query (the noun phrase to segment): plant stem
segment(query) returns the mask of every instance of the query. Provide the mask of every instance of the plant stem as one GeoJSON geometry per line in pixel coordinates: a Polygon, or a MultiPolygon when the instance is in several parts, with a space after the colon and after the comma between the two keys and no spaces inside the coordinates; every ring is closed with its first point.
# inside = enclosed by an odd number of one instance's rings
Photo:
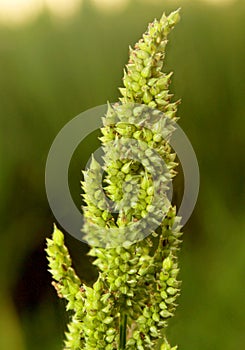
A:
{"type": "Polygon", "coordinates": [[[125,349],[126,343],[126,339],[127,323],[127,315],[122,308],[120,315],[120,350],[121,350],[125,349]]]}

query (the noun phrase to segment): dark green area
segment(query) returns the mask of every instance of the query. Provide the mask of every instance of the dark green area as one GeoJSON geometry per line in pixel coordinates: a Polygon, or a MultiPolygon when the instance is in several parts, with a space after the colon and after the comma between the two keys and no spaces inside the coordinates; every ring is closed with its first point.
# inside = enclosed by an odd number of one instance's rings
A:
{"type": "MultiPolygon", "coordinates": [[[[163,8],[174,10],[173,6],[137,5],[133,3],[122,15],[105,15],[86,7],[69,22],[59,23],[44,15],[34,24],[16,29],[0,28],[0,168],[0,205],[1,225],[0,244],[1,248],[0,267],[0,348],[15,350],[57,350],[62,348],[63,329],[66,321],[63,302],[57,299],[52,287],[44,254],[45,238],[51,234],[54,219],[47,203],[44,181],[46,157],[54,137],[67,122],[84,110],[117,99],[124,64],[128,61],[128,44],[133,45],[154,17],[160,17],[163,8]]],[[[179,349],[230,350],[243,348],[245,342],[244,327],[244,288],[245,274],[244,251],[245,236],[244,203],[244,130],[245,52],[244,1],[239,1],[232,6],[216,7],[188,1],[182,7],[182,20],[171,35],[165,69],[174,71],[172,89],[182,101],[179,112],[180,124],[190,139],[196,152],[200,167],[201,181],[200,195],[193,215],[185,229],[184,241],[180,255],[182,291],[176,316],[171,322],[168,332],[171,344],[179,344],[179,349]]],[[[74,153],[69,176],[71,191],[77,204],[79,200],[81,170],[96,146],[96,135],[74,153]]],[[[83,279],[91,283],[96,275],[86,254],[88,247],[67,235],[67,243],[74,260],[74,265],[83,279]]]]}

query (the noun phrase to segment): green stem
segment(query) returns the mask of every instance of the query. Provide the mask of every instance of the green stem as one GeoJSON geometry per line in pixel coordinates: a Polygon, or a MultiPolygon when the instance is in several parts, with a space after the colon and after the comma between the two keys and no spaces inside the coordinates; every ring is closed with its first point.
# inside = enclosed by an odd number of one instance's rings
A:
{"type": "Polygon", "coordinates": [[[126,349],[125,348],[126,344],[126,340],[127,324],[127,315],[122,309],[120,316],[120,350],[126,349]]]}

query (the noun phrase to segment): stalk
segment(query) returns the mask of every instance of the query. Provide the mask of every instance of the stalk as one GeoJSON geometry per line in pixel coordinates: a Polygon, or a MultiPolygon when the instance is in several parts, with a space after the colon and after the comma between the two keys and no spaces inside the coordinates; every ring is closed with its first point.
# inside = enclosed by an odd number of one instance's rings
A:
{"type": "Polygon", "coordinates": [[[124,350],[126,345],[127,326],[127,314],[126,314],[124,309],[122,308],[120,316],[120,350],[124,350]]]}

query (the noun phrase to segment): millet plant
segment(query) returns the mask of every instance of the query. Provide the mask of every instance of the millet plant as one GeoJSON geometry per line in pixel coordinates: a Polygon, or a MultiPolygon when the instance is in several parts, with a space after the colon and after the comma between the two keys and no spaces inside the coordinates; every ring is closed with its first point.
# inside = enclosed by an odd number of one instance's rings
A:
{"type": "Polygon", "coordinates": [[[154,196],[160,187],[166,192],[169,180],[176,175],[175,155],[164,135],[171,135],[173,128],[171,121],[177,121],[176,113],[179,102],[172,102],[172,96],[168,90],[172,73],[166,74],[162,70],[168,35],[179,19],[179,11],[175,11],[168,16],[164,14],[159,21],[155,20],[149,26],[143,37],[130,52],[129,61],[124,72],[123,83],[125,87],[120,88],[121,96],[119,104],[109,105],[103,121],[101,142],[105,153],[103,168],[93,157],[89,167],[84,173],[83,190],[84,204],[83,209],[85,220],[82,230],[91,247],[89,253],[98,269],[98,278],[92,286],[83,284],[72,267],[72,262],[64,241],[64,234],[55,226],[52,239],[47,239],[47,254],[54,285],[60,298],[67,299],[66,309],[73,312],[66,332],[65,349],[77,350],[154,349],[161,346],[161,350],[178,349],[169,345],[165,333],[168,320],[174,313],[180,285],[177,276],[179,271],[176,254],[179,248],[181,232],[180,218],[176,216],[176,209],[164,194],[162,203],[165,215],[160,223],[158,219],[159,201],[154,201],[154,196]],[[146,164],[158,167],[157,152],[166,166],[167,172],[155,179],[148,169],[146,164]],[[146,154],[145,163],[133,158],[132,154],[146,154]],[[110,201],[116,205],[112,212],[110,201]]]}

